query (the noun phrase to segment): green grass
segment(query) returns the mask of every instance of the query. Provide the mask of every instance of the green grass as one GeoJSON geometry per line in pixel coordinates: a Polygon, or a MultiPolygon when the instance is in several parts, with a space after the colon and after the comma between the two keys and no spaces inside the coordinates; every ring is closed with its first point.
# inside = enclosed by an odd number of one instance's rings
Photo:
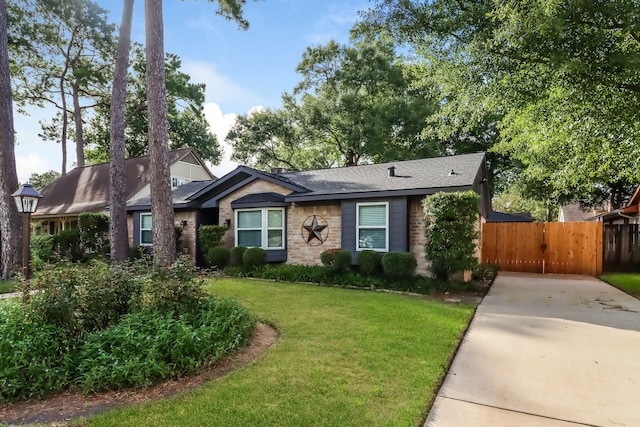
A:
{"type": "Polygon", "coordinates": [[[0,280],[0,294],[14,292],[16,291],[17,283],[18,282],[14,279],[10,280],[0,280]]]}
{"type": "Polygon", "coordinates": [[[474,311],[474,307],[449,305],[428,299],[391,294],[252,280],[226,279],[210,283],[208,289],[216,295],[235,297],[264,321],[277,327],[279,334],[278,342],[255,363],[237,370],[196,390],[168,399],[112,411],[86,421],[86,425],[99,426],[223,426],[361,426],[418,425],[424,418],[460,339],[474,311]]]}
{"type": "Polygon", "coordinates": [[[599,276],[600,279],[624,291],[637,298],[640,298],[640,274],[632,274],[634,273],[623,274],[617,273],[619,274],[607,274],[599,276]]]}

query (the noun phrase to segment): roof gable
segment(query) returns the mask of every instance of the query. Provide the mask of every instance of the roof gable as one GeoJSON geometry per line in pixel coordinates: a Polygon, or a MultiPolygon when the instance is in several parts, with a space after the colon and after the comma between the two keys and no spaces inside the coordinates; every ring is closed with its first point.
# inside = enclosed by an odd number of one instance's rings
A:
{"type": "MultiPolygon", "coordinates": [[[[40,216],[78,214],[84,212],[97,212],[105,210],[109,205],[109,187],[110,163],[105,163],[75,168],[41,190],[42,198],[34,217],[40,216]]],[[[150,160],[149,156],[125,159],[126,182],[125,187],[125,197],[127,201],[149,183],[150,177],[150,160]]],[[[208,171],[205,165],[196,153],[190,147],[169,151],[169,160],[170,166],[181,160],[191,161],[198,161],[208,171]]]]}

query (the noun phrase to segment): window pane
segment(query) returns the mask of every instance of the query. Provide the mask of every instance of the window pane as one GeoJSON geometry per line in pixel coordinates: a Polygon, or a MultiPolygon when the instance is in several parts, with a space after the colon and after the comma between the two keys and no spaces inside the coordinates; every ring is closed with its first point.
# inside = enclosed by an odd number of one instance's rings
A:
{"type": "Polygon", "coordinates": [[[152,216],[150,215],[142,215],[140,216],[141,226],[140,224],[141,229],[151,229],[152,227],[152,216]]]}
{"type": "Polygon", "coordinates": [[[368,248],[369,249],[386,249],[386,229],[372,229],[360,228],[359,231],[359,240],[358,245],[360,249],[368,248]]]}
{"type": "Polygon", "coordinates": [[[142,230],[141,233],[141,239],[140,243],[143,244],[152,244],[152,231],[150,230],[142,230]]]}
{"type": "Polygon", "coordinates": [[[268,213],[268,228],[282,228],[283,226],[283,211],[281,210],[269,210],[268,213]]]}
{"type": "Polygon", "coordinates": [[[238,241],[237,246],[254,247],[262,247],[261,240],[261,230],[238,230],[238,241]]]}
{"type": "Polygon", "coordinates": [[[269,230],[268,233],[268,247],[271,248],[276,248],[283,247],[283,235],[282,237],[283,231],[281,230],[269,230]]]}
{"type": "Polygon", "coordinates": [[[261,211],[239,211],[238,214],[238,228],[261,228],[262,224],[262,220],[261,211]]]}
{"type": "Polygon", "coordinates": [[[366,205],[364,206],[359,206],[359,226],[386,226],[386,205],[366,205]]]}

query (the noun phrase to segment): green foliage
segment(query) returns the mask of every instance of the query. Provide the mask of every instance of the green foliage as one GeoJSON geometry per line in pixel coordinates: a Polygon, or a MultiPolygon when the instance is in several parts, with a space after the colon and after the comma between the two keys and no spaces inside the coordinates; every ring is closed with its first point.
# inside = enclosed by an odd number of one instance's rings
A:
{"type": "Polygon", "coordinates": [[[472,270],[478,264],[475,255],[477,247],[478,205],[479,196],[471,191],[460,193],[437,193],[424,199],[423,204],[426,224],[425,233],[427,240],[425,247],[426,260],[430,262],[430,271],[435,278],[442,281],[449,281],[455,273],[465,270],[472,270]]]}
{"type": "MultiPolygon", "coordinates": [[[[492,207],[494,211],[510,213],[527,213],[531,214],[532,218],[541,222],[547,221],[547,207],[546,203],[527,197],[523,194],[524,190],[521,186],[514,184],[498,194],[495,194],[492,200],[492,207]]],[[[552,209],[551,213],[553,218],[557,217],[557,210],[555,206],[548,206],[552,209]]]]}
{"type": "Polygon", "coordinates": [[[320,258],[322,263],[327,269],[333,273],[337,273],[346,272],[351,268],[352,262],[352,257],[350,252],[346,250],[340,249],[329,249],[321,253],[320,258]]]}
{"type": "Polygon", "coordinates": [[[224,268],[229,262],[231,255],[231,251],[227,248],[223,246],[218,246],[210,249],[206,254],[205,259],[209,265],[218,269],[224,268]]]}
{"type": "Polygon", "coordinates": [[[161,312],[170,313],[177,319],[182,313],[190,311],[199,305],[204,296],[203,285],[203,280],[196,278],[196,270],[192,260],[189,256],[183,255],[177,259],[171,268],[164,268],[160,266],[153,266],[151,273],[145,280],[144,287],[145,296],[148,300],[147,305],[154,310],[161,312]]]}
{"type": "Polygon", "coordinates": [[[400,280],[401,279],[408,279],[414,276],[417,264],[414,254],[405,252],[393,251],[383,255],[381,261],[382,267],[385,275],[386,275],[392,279],[400,280]]]}
{"type": "MultiPolygon", "coordinates": [[[[205,98],[205,85],[201,83],[193,83],[190,76],[182,71],[182,61],[176,54],[166,53],[165,61],[168,120],[170,149],[189,147],[195,149],[202,158],[216,164],[220,161],[221,151],[216,136],[211,130],[203,111],[205,98]]],[[[148,155],[148,128],[146,64],[144,48],[135,43],[131,52],[129,79],[127,83],[126,106],[126,137],[125,148],[127,157],[136,157],[148,155]]],[[[85,133],[85,138],[89,147],[87,151],[87,158],[96,163],[109,161],[110,125],[110,104],[106,102],[97,107],[96,113],[90,120],[85,133]]]]}
{"type": "Polygon", "coordinates": [[[32,260],[32,265],[35,270],[40,269],[44,264],[52,262],[55,258],[54,245],[55,247],[55,236],[50,234],[42,234],[31,236],[30,245],[32,260]]]}
{"type": "Polygon", "coordinates": [[[56,180],[56,179],[60,177],[60,173],[54,170],[50,170],[40,174],[33,172],[28,180],[28,182],[32,184],[35,189],[39,191],[49,184],[56,180]]]}
{"type": "Polygon", "coordinates": [[[253,247],[245,250],[243,256],[243,265],[246,269],[251,270],[257,267],[265,265],[267,262],[267,254],[265,250],[261,248],[253,247]]]}
{"type": "Polygon", "coordinates": [[[54,244],[54,249],[58,258],[70,261],[78,261],[82,259],[84,255],[80,239],[80,234],[78,229],[69,229],[67,230],[63,230],[55,235],[54,244]]]}
{"type": "Polygon", "coordinates": [[[224,235],[227,231],[227,228],[223,226],[213,225],[201,225],[198,229],[198,234],[200,245],[201,250],[203,254],[207,255],[212,248],[224,245],[223,244],[222,239],[224,235]]]}
{"type": "Polygon", "coordinates": [[[31,298],[31,311],[40,323],[58,326],[64,328],[70,336],[79,336],[89,331],[100,330],[117,321],[134,308],[139,301],[142,283],[132,277],[128,270],[120,267],[111,268],[108,264],[101,262],[94,262],[87,266],[63,264],[48,267],[37,273],[31,281],[40,291],[31,298]]]}
{"type": "Polygon", "coordinates": [[[109,217],[104,214],[83,212],[78,217],[78,227],[80,243],[83,248],[90,253],[102,252],[106,246],[108,249],[109,235],[109,217]]]}
{"type": "Polygon", "coordinates": [[[245,344],[256,322],[254,317],[232,300],[207,296],[198,307],[176,319],[169,313],[147,311],[130,314],[119,323],[105,330],[88,335],[82,348],[79,352],[78,383],[84,392],[94,392],[106,389],[118,389],[148,386],[160,380],[180,377],[194,372],[207,362],[216,360],[231,350],[237,349],[245,344]]]}
{"type": "Polygon", "coordinates": [[[232,248],[231,247],[229,264],[232,266],[242,266],[243,264],[243,258],[244,254],[247,249],[246,247],[242,246],[237,246],[232,248]]]}
{"type": "Polygon", "coordinates": [[[151,385],[161,379],[185,375],[245,344],[256,322],[255,318],[235,302],[224,298],[218,299],[204,294],[201,280],[194,280],[195,268],[188,258],[182,257],[170,268],[153,267],[146,259],[136,264],[111,267],[105,263],[93,263],[88,266],[59,264],[36,274],[32,282],[40,291],[21,305],[10,301],[0,305],[0,403],[35,398],[73,388],[80,388],[87,392],[151,385]]]}
{"type": "Polygon", "coordinates": [[[17,304],[0,304],[0,402],[4,402],[36,398],[61,391],[67,387],[75,372],[73,360],[67,352],[70,341],[65,328],[59,326],[37,322],[30,318],[28,310],[17,304]]]}
{"type": "Polygon", "coordinates": [[[381,263],[382,259],[382,254],[376,251],[368,250],[364,250],[357,253],[357,259],[360,271],[368,275],[372,275],[380,272],[382,265],[381,263]]]}
{"type": "Polygon", "coordinates": [[[485,265],[479,264],[474,267],[472,272],[472,276],[473,280],[483,282],[489,282],[493,280],[496,276],[498,272],[499,267],[494,264],[489,264],[485,265]]]}

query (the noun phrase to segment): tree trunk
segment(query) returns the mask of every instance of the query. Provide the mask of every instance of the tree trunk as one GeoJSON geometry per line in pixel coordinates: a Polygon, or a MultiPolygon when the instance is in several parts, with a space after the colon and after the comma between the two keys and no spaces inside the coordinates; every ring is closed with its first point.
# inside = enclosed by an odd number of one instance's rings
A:
{"type": "Polygon", "coordinates": [[[158,265],[168,265],[174,261],[176,254],[174,216],[172,200],[168,150],[168,126],[165,79],[163,29],[162,0],[145,0],[146,49],[147,63],[147,87],[150,169],[151,174],[150,179],[154,262],[158,265]]]}
{"type": "Polygon", "coordinates": [[[65,71],[60,78],[59,85],[60,94],[61,98],[62,112],[62,121],[61,140],[62,156],[61,175],[66,175],[67,155],[67,144],[66,146],[67,138],[68,114],[66,104],[66,98],[64,88],[64,81],[66,73],[66,68],[65,71]]]}
{"type": "Polygon", "coordinates": [[[18,189],[18,183],[15,159],[14,130],[12,103],[11,84],[8,57],[7,28],[7,5],[6,0],[0,0],[0,172],[0,276],[5,279],[11,276],[20,262],[19,259],[23,243],[22,238],[22,225],[14,201],[10,195],[18,189]]]}
{"type": "Polygon", "coordinates": [[[79,98],[79,88],[76,83],[73,86],[73,94],[74,116],[75,127],[76,137],[76,159],[77,167],[84,167],[85,165],[84,146],[83,131],[81,110],[79,98]]]}
{"type": "Polygon", "coordinates": [[[125,111],[126,89],[132,20],[134,0],[124,0],[121,25],[119,30],[119,34],[112,95],[110,130],[110,235],[111,246],[110,251],[112,265],[128,260],[128,235],[126,205],[125,137],[125,111]]]}

